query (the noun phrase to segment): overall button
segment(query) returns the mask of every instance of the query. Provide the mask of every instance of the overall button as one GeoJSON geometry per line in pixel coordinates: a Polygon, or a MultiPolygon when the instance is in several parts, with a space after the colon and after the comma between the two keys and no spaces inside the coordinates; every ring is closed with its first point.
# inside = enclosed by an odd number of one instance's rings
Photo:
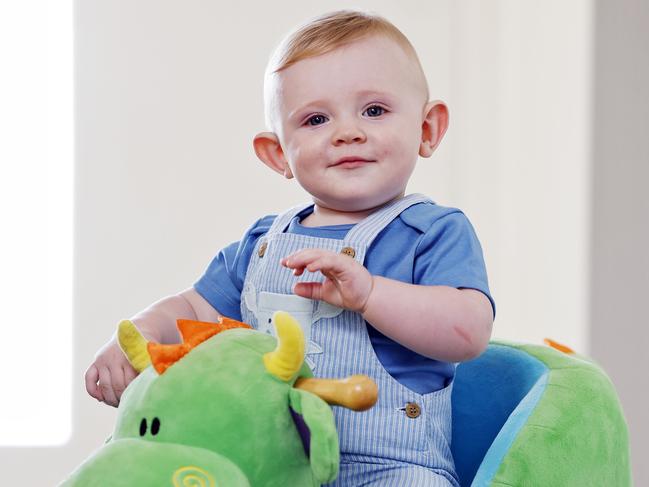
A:
{"type": "Polygon", "coordinates": [[[345,255],[347,255],[353,258],[355,257],[355,250],[351,247],[345,247],[341,249],[341,253],[345,255]]]}
{"type": "Polygon", "coordinates": [[[263,242],[259,248],[258,251],[258,255],[261,259],[263,257],[267,248],[267,242],[263,242]]]}
{"type": "Polygon", "coordinates": [[[415,403],[407,403],[405,407],[405,409],[406,415],[410,418],[415,418],[419,417],[421,413],[421,409],[419,405],[415,403]]]}

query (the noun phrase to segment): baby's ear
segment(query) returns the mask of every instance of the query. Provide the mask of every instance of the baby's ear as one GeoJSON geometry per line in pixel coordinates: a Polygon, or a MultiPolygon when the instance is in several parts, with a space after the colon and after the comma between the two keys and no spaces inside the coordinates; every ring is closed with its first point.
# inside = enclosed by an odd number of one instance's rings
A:
{"type": "Polygon", "coordinates": [[[442,101],[432,101],[427,104],[424,109],[424,118],[422,124],[422,128],[421,141],[419,151],[419,155],[423,157],[430,157],[441,141],[447,129],[449,116],[447,107],[442,101]]]}
{"type": "Polygon", "coordinates": [[[266,165],[273,170],[289,179],[293,178],[293,174],[285,157],[282,147],[276,134],[272,132],[261,132],[256,135],[253,140],[253,147],[258,158],[266,165]]]}

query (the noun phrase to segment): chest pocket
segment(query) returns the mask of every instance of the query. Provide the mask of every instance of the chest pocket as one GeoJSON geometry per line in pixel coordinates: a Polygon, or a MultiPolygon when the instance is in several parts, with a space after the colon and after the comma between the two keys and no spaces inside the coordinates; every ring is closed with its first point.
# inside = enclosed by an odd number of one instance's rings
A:
{"type": "Polygon", "coordinates": [[[247,307],[255,317],[257,322],[257,329],[265,333],[274,335],[274,327],[272,323],[272,317],[275,311],[281,310],[290,313],[299,323],[303,331],[307,345],[306,356],[307,362],[313,369],[315,365],[310,357],[323,352],[322,347],[311,339],[313,326],[321,319],[335,317],[344,310],[323,301],[317,301],[294,295],[265,292],[257,292],[251,288],[245,294],[244,299],[247,307]]]}

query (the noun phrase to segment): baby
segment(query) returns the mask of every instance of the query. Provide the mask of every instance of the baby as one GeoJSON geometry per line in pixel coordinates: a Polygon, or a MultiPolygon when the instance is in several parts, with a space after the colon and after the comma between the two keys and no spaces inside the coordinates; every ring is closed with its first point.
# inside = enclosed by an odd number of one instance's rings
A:
{"type": "MultiPolygon", "coordinates": [[[[448,127],[448,109],[441,101],[429,101],[427,83],[413,46],[395,26],[377,15],[342,10],[319,17],[289,35],[270,60],[265,79],[265,106],[268,131],[257,134],[252,144],[261,162],[288,179],[294,178],[312,197],[312,202],[295,207],[278,216],[266,216],[254,223],[240,241],[222,249],[192,288],[158,301],[132,319],[149,340],[168,344],[179,340],[175,325],[177,317],[216,322],[220,314],[244,321],[261,330],[269,331],[272,313],[279,308],[295,314],[309,342],[307,359],[317,376],[343,377],[364,372],[380,386],[377,406],[363,414],[334,408],[340,437],[341,463],[337,485],[459,485],[451,453],[451,392],[456,362],[472,359],[484,350],[490,337],[494,313],[480,245],[467,218],[457,209],[438,206],[422,195],[405,195],[405,189],[419,156],[430,158],[448,127]]],[[[135,374],[113,339],[101,349],[86,373],[86,387],[91,396],[114,406],[135,374]]]]}

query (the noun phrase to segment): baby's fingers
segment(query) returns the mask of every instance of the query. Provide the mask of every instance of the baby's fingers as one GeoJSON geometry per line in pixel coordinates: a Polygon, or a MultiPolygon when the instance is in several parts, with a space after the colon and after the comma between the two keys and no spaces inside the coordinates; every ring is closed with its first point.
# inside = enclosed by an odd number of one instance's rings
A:
{"type": "Polygon", "coordinates": [[[303,268],[307,266],[307,265],[323,255],[330,252],[325,250],[319,249],[303,249],[288,256],[282,259],[280,263],[286,267],[294,269],[299,268],[303,268]]]}
{"type": "Polygon", "coordinates": [[[308,299],[319,300],[323,300],[322,291],[322,284],[315,282],[302,282],[294,284],[293,290],[294,294],[308,299]]]}
{"type": "Polygon", "coordinates": [[[89,395],[99,401],[103,401],[103,397],[97,383],[99,378],[99,372],[97,366],[93,363],[87,370],[85,374],[85,381],[86,389],[89,395]]]}
{"type": "Polygon", "coordinates": [[[102,394],[104,398],[104,402],[109,405],[116,407],[119,402],[113,389],[111,378],[111,373],[108,367],[99,367],[99,387],[102,394]]]}
{"type": "Polygon", "coordinates": [[[111,376],[111,380],[112,388],[116,398],[118,404],[125,389],[128,383],[126,382],[124,368],[121,366],[116,366],[110,370],[111,376]]]}
{"type": "Polygon", "coordinates": [[[286,267],[294,269],[294,275],[301,275],[305,269],[311,272],[319,271],[326,269],[334,271],[341,270],[346,262],[340,260],[341,256],[330,251],[318,249],[306,249],[298,252],[282,259],[281,263],[286,267]]]}
{"type": "MultiPolygon", "coordinates": [[[[138,374],[133,368],[130,364],[125,364],[122,368],[124,375],[124,384],[125,388],[136,378],[138,374]]],[[[120,399],[121,401],[121,397],[120,395],[120,399]]]]}

